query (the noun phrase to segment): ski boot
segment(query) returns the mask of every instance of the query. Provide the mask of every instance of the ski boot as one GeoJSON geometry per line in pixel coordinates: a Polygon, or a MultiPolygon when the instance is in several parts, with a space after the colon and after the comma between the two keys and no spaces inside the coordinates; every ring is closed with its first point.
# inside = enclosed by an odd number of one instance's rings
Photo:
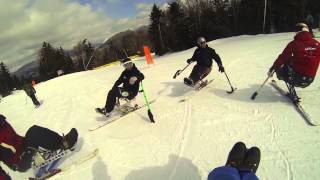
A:
{"type": "Polygon", "coordinates": [[[97,110],[95,111],[106,116],[107,117],[108,117],[112,114],[110,112],[106,112],[105,108],[98,108],[94,109],[97,110]]]}
{"type": "Polygon", "coordinates": [[[292,95],[291,93],[287,93],[286,96],[290,98],[292,102],[296,104],[296,103],[300,103],[300,99],[302,99],[296,95],[292,95]]]}
{"type": "Polygon", "coordinates": [[[253,148],[250,148],[246,154],[242,167],[242,168],[247,169],[249,169],[255,173],[256,173],[257,170],[259,165],[260,159],[260,149],[256,147],[251,147],[253,148]]]}
{"type": "Polygon", "coordinates": [[[184,84],[188,85],[186,86],[194,87],[194,84],[192,79],[188,78],[184,78],[184,84]]]}
{"type": "Polygon", "coordinates": [[[68,149],[72,151],[75,149],[75,145],[77,142],[78,137],[78,133],[76,129],[74,128],[73,127],[67,135],[63,135],[62,139],[63,143],[62,145],[62,149],[66,150],[68,149]]]}
{"type": "Polygon", "coordinates": [[[247,149],[244,143],[241,142],[237,142],[233,147],[229,153],[228,158],[226,164],[226,166],[229,166],[237,168],[241,167],[245,158],[245,157],[247,150],[247,149]]]}

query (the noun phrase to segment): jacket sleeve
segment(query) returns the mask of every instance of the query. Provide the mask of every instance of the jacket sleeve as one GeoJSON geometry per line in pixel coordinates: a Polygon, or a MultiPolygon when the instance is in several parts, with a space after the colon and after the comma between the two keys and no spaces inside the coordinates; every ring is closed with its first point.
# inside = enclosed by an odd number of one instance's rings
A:
{"type": "Polygon", "coordinates": [[[120,76],[117,80],[113,86],[113,88],[111,89],[117,88],[121,83],[122,85],[123,81],[124,72],[122,72],[120,76]]]}
{"type": "Polygon", "coordinates": [[[137,69],[137,76],[138,82],[140,82],[144,79],[144,75],[137,69]]]}
{"type": "Polygon", "coordinates": [[[214,49],[211,48],[211,51],[213,59],[215,60],[218,66],[222,66],[222,62],[220,56],[216,53],[214,49]]]}
{"type": "Polygon", "coordinates": [[[11,145],[1,142],[0,143],[1,143],[0,146],[0,159],[1,161],[5,161],[10,157],[14,156],[14,155],[16,151],[16,149],[11,145]]]}
{"type": "Polygon", "coordinates": [[[283,65],[288,63],[291,59],[293,55],[294,43],[292,40],[286,47],[283,51],[278,57],[274,63],[273,66],[273,68],[277,70],[283,65]]]}
{"type": "Polygon", "coordinates": [[[11,180],[10,176],[0,167],[0,180],[11,180]]]}
{"type": "Polygon", "coordinates": [[[199,50],[198,49],[200,48],[197,48],[194,52],[192,58],[191,57],[192,61],[198,61],[199,59],[199,50]]]}

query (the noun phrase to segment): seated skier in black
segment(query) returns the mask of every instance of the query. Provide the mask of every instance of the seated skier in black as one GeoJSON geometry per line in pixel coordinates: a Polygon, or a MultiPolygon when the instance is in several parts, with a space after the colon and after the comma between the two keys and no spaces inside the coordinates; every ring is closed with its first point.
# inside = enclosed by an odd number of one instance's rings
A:
{"type": "Polygon", "coordinates": [[[133,99],[137,96],[139,89],[139,83],[144,79],[144,75],[140,72],[130,58],[126,58],[122,60],[121,59],[121,64],[125,69],[117,80],[112,88],[108,93],[108,95],[106,100],[105,107],[100,111],[107,116],[109,116],[111,111],[113,111],[114,107],[116,103],[119,98],[123,98],[129,101],[133,99]],[[122,87],[118,86],[122,85],[122,87]]]}
{"type": "Polygon", "coordinates": [[[216,62],[218,66],[221,73],[224,72],[224,68],[222,64],[221,59],[214,49],[208,46],[204,37],[199,37],[197,41],[197,47],[198,47],[195,51],[192,57],[193,58],[188,59],[187,62],[189,64],[195,61],[197,62],[188,78],[184,78],[184,82],[185,84],[193,87],[194,86],[207,76],[211,71],[212,67],[212,60],[213,58],[216,62]]]}

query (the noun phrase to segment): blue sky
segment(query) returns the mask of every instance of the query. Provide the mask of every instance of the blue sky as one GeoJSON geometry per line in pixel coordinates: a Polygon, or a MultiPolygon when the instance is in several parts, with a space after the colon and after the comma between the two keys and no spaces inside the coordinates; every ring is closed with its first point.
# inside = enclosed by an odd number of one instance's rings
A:
{"type": "Polygon", "coordinates": [[[113,35],[119,32],[140,27],[140,26],[149,24],[149,16],[154,2],[160,7],[164,7],[166,0],[0,0],[0,62],[4,62],[12,72],[27,63],[37,60],[37,54],[41,46],[44,41],[51,43],[55,48],[60,46],[66,49],[71,49],[78,43],[87,38],[91,43],[101,43],[113,35]]]}

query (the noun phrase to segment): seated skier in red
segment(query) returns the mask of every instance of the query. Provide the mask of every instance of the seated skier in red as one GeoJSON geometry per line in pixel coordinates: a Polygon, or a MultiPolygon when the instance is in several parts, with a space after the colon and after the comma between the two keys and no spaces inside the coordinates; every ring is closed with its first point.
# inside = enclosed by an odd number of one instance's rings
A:
{"type": "Polygon", "coordinates": [[[222,73],[224,72],[224,68],[222,64],[221,59],[214,49],[208,46],[204,37],[199,37],[197,41],[197,47],[198,47],[195,51],[192,57],[193,58],[188,59],[187,62],[189,64],[195,61],[198,63],[193,67],[193,68],[192,72],[188,78],[184,78],[184,83],[189,86],[196,87],[196,86],[200,86],[201,82],[202,78],[203,79],[211,72],[213,59],[215,60],[218,66],[220,72],[222,73]]]}
{"type": "MultiPolygon", "coordinates": [[[[0,161],[7,165],[8,167],[14,171],[24,172],[31,168],[34,157],[39,149],[40,148],[45,149],[50,151],[65,150],[69,149],[73,150],[78,138],[78,134],[76,129],[72,128],[68,134],[64,136],[61,136],[57,133],[46,128],[35,125],[28,129],[24,137],[17,134],[10,124],[6,121],[6,117],[0,114],[0,161]]],[[[0,167],[0,180],[11,180],[10,176],[0,167]]]]}
{"type": "Polygon", "coordinates": [[[130,101],[134,99],[137,95],[139,91],[139,86],[140,82],[144,79],[144,75],[140,72],[130,58],[126,58],[121,60],[121,64],[125,69],[120,76],[113,86],[111,90],[108,93],[106,101],[105,106],[104,108],[97,108],[96,111],[100,113],[104,114],[108,117],[110,115],[119,99],[121,98],[127,100],[130,105],[130,101]],[[118,86],[122,85],[122,87],[118,86]]]}
{"type": "Polygon", "coordinates": [[[304,88],[310,85],[313,81],[316,75],[320,60],[320,44],[317,40],[313,39],[310,33],[307,25],[303,23],[298,23],[295,28],[296,34],[293,41],[290,42],[276,60],[270,69],[269,68],[268,76],[271,77],[275,71],[279,80],[284,80],[289,90],[289,96],[293,102],[300,102],[299,98],[296,93],[295,87],[299,87],[304,88]]]}

